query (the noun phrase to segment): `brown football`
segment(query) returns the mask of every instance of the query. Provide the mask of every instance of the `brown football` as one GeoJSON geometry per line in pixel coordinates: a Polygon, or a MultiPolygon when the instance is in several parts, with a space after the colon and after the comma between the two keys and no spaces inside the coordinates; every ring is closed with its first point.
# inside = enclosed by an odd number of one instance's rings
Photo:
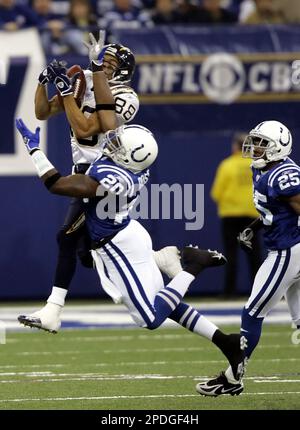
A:
{"type": "MultiPolygon", "coordinates": [[[[67,76],[71,79],[73,90],[73,95],[79,108],[80,106],[81,108],[82,99],[83,99],[86,88],[86,81],[84,73],[82,69],[79,65],[74,65],[68,69],[67,72],[67,76]]],[[[63,97],[60,95],[58,91],[57,92],[58,100],[63,109],[64,109],[63,97]]]]}

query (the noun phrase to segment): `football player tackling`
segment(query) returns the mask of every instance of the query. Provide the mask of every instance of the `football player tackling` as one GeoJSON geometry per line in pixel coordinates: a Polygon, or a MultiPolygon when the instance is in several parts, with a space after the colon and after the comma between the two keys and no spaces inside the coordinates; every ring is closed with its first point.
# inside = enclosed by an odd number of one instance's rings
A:
{"type": "MultiPolygon", "coordinates": [[[[47,66],[40,75],[35,97],[35,107],[36,117],[41,120],[46,120],[59,113],[65,111],[70,127],[72,155],[73,159],[73,173],[85,173],[92,162],[99,157],[103,146],[102,140],[106,131],[113,129],[132,120],[139,109],[139,103],[138,96],[129,85],[135,69],[135,59],[133,53],[125,46],[118,44],[104,45],[105,31],[100,30],[98,42],[90,33],[90,43],[85,43],[89,51],[90,67],[83,71],[84,91],[81,98],[76,99],[73,82],[68,75],[65,65],[61,62],[54,61],[47,66]],[[103,114],[101,120],[96,111],[95,88],[91,67],[93,60],[102,61],[103,71],[108,81],[110,94],[115,108],[107,115],[103,114]],[[47,88],[48,84],[55,84],[58,94],[48,100],[47,88]]],[[[57,235],[57,239],[59,251],[58,255],[53,288],[45,306],[38,311],[30,315],[19,315],[20,323],[45,330],[55,334],[61,326],[61,314],[70,285],[75,273],[78,256],[82,264],[86,267],[93,267],[93,261],[90,250],[91,246],[86,226],[83,201],[79,198],[72,196],[64,223],[57,235]]],[[[154,258],[162,271],[172,278],[181,268],[177,248],[168,246],[159,251],[154,252],[154,258]]]]}
{"type": "MultiPolygon", "coordinates": [[[[181,253],[181,262],[183,266],[166,286],[153,255],[151,238],[145,229],[136,221],[130,219],[129,212],[140,189],[147,183],[149,176],[148,167],[154,162],[158,151],[156,141],[150,131],[138,125],[126,126],[108,131],[103,138],[103,153],[91,165],[85,174],[78,174],[62,177],[39,148],[39,131],[31,133],[21,120],[17,120],[17,127],[21,134],[39,175],[47,187],[52,193],[85,199],[84,208],[87,227],[92,240],[93,256],[102,285],[106,291],[115,301],[124,303],[136,324],[149,329],[158,328],[168,316],[185,328],[212,341],[224,354],[228,359],[236,379],[240,376],[240,366],[245,355],[240,347],[240,335],[236,334],[226,335],[196,310],[182,300],[194,278],[205,268],[224,264],[226,260],[223,255],[215,251],[202,250],[191,247],[184,248],[181,253]],[[107,206],[114,209],[104,217],[98,213],[103,198],[107,199],[107,206]]],[[[115,105],[101,63],[95,62],[93,66],[93,75],[96,103],[96,111],[101,122],[107,121],[107,117],[113,114],[115,105]]],[[[64,94],[66,88],[61,87],[61,96],[68,97],[64,94]]]]}
{"type": "MultiPolygon", "coordinates": [[[[300,222],[300,168],[293,160],[288,157],[292,149],[292,137],[290,132],[282,123],[275,121],[265,121],[256,126],[248,135],[243,145],[243,156],[252,158],[253,181],[254,191],[254,203],[261,216],[260,220],[255,224],[257,229],[259,221],[264,228],[264,240],[268,253],[267,257],[256,274],[251,294],[242,312],[241,333],[246,338],[245,352],[246,360],[250,358],[259,341],[264,319],[285,295],[286,297],[293,321],[296,326],[300,326],[300,222]]],[[[196,389],[201,394],[209,396],[217,396],[221,394],[239,394],[243,389],[243,382],[234,378],[230,367],[216,378],[204,383],[197,384],[196,389]]],[[[251,237],[254,233],[250,227],[244,236],[240,236],[246,246],[251,247],[251,237]]]]}

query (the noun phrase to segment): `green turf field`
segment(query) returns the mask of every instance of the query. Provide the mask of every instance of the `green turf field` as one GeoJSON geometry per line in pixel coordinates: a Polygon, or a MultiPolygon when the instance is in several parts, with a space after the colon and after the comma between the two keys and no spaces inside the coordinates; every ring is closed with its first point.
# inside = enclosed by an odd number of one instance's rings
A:
{"type": "MultiPolygon", "coordinates": [[[[265,325],[261,341],[249,366],[245,380],[245,389],[243,394],[235,397],[227,396],[215,398],[206,398],[197,394],[194,387],[197,381],[216,374],[220,370],[225,369],[226,363],[221,354],[210,342],[180,329],[160,329],[151,332],[140,329],[115,329],[62,331],[56,335],[33,330],[17,333],[7,333],[7,345],[0,345],[0,409],[47,409],[154,410],[257,409],[300,409],[300,345],[293,345],[291,341],[292,330],[289,326],[275,325],[265,325]]],[[[237,327],[223,327],[226,332],[237,331],[237,327]]]]}

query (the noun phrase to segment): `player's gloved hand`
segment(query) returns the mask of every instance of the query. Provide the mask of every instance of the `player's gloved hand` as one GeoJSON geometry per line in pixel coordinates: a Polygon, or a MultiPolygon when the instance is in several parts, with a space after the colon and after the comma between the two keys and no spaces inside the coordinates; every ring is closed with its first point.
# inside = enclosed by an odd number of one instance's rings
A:
{"type": "Polygon", "coordinates": [[[97,41],[92,33],[89,33],[89,42],[87,42],[83,41],[83,43],[87,48],[89,52],[89,58],[93,68],[93,64],[99,67],[102,64],[104,56],[105,50],[104,46],[105,40],[105,30],[100,30],[99,33],[99,37],[98,41],[97,41]]]}
{"type": "Polygon", "coordinates": [[[72,83],[69,77],[65,74],[60,74],[56,76],[54,80],[54,83],[61,96],[64,97],[68,95],[72,95],[73,94],[73,90],[72,83]]]}
{"type": "Polygon", "coordinates": [[[253,250],[252,245],[252,240],[254,236],[254,233],[252,229],[248,227],[249,228],[244,229],[238,236],[237,239],[242,249],[247,252],[251,252],[253,250]]]}
{"type": "Polygon", "coordinates": [[[51,82],[53,83],[55,79],[58,74],[66,73],[66,62],[64,61],[58,61],[54,59],[42,72],[39,76],[38,80],[41,85],[45,85],[51,82]]]}
{"type": "Polygon", "coordinates": [[[34,133],[29,130],[21,118],[17,119],[16,120],[16,126],[18,130],[22,136],[26,147],[30,155],[31,154],[36,150],[39,149],[40,139],[39,134],[40,136],[40,127],[37,127],[34,133]]]}

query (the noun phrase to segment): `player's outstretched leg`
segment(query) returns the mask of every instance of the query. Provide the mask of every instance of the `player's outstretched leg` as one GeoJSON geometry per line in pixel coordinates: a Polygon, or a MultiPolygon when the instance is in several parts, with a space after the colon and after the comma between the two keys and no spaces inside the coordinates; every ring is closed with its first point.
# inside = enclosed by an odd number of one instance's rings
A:
{"type": "Polygon", "coordinates": [[[234,386],[243,388],[242,380],[247,362],[259,341],[260,337],[264,318],[250,315],[249,310],[244,307],[242,314],[241,337],[240,339],[241,345],[245,352],[245,358],[242,366],[238,369],[240,372],[240,378],[238,378],[234,371],[234,367],[231,364],[225,372],[221,372],[220,376],[212,379],[206,382],[197,384],[196,389],[200,394],[210,396],[214,395],[215,396],[223,394],[231,394],[231,390],[235,395],[243,391],[236,393],[234,386]]]}
{"type": "Polygon", "coordinates": [[[215,397],[221,395],[227,394],[232,395],[237,395],[241,394],[244,388],[242,380],[244,375],[247,362],[245,351],[247,344],[245,337],[237,334],[228,334],[227,344],[224,349],[221,348],[224,354],[227,358],[230,364],[226,372],[222,372],[216,377],[204,382],[196,384],[196,391],[200,394],[206,396],[211,396],[215,397]]]}
{"type": "Polygon", "coordinates": [[[61,313],[65,303],[65,299],[76,269],[77,252],[78,244],[80,240],[85,232],[84,221],[84,217],[82,213],[82,201],[79,199],[72,199],[70,204],[64,224],[57,235],[57,241],[59,249],[56,268],[53,288],[45,306],[35,313],[28,315],[20,315],[17,320],[23,325],[44,330],[53,333],[57,333],[61,325],[61,313]]]}
{"type": "Polygon", "coordinates": [[[227,358],[230,364],[226,372],[222,371],[218,376],[205,382],[199,383],[196,386],[196,390],[199,394],[207,396],[214,396],[214,397],[225,394],[238,395],[242,393],[244,387],[243,384],[242,379],[244,375],[247,362],[247,339],[242,335],[228,334],[232,347],[226,353],[223,351],[227,358]]]}
{"type": "Polygon", "coordinates": [[[181,252],[181,261],[183,270],[176,275],[168,284],[159,290],[155,297],[154,302],[153,311],[154,319],[149,323],[148,321],[146,327],[149,329],[156,329],[166,320],[179,305],[187,291],[191,283],[195,278],[198,275],[207,267],[222,265],[226,263],[226,258],[221,254],[216,251],[197,249],[199,248],[189,247],[185,247],[181,252]]]}

